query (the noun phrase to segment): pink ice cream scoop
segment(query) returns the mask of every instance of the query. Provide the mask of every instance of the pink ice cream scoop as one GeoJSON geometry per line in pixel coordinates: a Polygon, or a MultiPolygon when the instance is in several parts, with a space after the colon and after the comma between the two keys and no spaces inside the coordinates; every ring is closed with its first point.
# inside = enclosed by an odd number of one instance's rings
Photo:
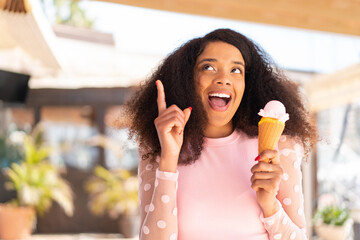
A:
{"type": "MultiPolygon", "coordinates": [[[[272,100],[265,105],[264,109],[261,109],[258,114],[262,117],[258,124],[258,134],[259,132],[258,141],[259,139],[258,146],[258,150],[259,154],[265,150],[272,149],[276,149],[276,145],[278,144],[279,139],[283,132],[285,127],[285,123],[289,118],[289,114],[287,114],[284,106],[280,101],[272,100]]],[[[266,159],[265,162],[270,162],[270,159],[266,159]]]]}
{"type": "Polygon", "coordinates": [[[285,123],[289,118],[289,114],[286,113],[286,111],[285,107],[281,102],[276,100],[271,100],[273,101],[269,101],[265,106],[263,110],[262,108],[258,114],[263,117],[267,117],[277,119],[282,122],[285,123]]]}

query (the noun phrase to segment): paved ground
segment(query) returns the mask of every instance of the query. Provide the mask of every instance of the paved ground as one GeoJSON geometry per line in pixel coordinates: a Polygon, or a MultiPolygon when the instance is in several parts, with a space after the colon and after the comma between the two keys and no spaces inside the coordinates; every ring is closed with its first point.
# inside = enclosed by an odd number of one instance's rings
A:
{"type": "Polygon", "coordinates": [[[138,240],[138,235],[134,238],[125,238],[120,234],[89,234],[84,233],[80,234],[36,234],[32,235],[31,240],[138,240]]]}

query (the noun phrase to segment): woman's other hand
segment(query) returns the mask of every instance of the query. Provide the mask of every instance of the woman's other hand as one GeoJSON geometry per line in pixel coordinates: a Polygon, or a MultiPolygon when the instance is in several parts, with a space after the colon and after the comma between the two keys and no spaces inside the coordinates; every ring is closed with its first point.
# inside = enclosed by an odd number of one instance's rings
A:
{"type": "Polygon", "coordinates": [[[174,105],[167,108],[165,98],[164,86],[160,80],[157,80],[156,83],[158,96],[157,98],[158,112],[158,116],[154,121],[156,128],[161,147],[160,165],[159,168],[162,171],[172,172],[176,172],[181,147],[183,143],[183,134],[185,126],[190,116],[191,112],[191,107],[181,110],[178,106],[174,105]]]}
{"type": "Polygon", "coordinates": [[[257,200],[263,211],[264,217],[268,217],[276,213],[279,209],[277,202],[276,197],[279,187],[283,173],[283,170],[280,164],[278,153],[276,150],[264,150],[255,160],[259,162],[251,168],[252,175],[251,179],[252,187],[256,192],[257,200]],[[265,161],[267,159],[271,160],[269,162],[265,161]]]}

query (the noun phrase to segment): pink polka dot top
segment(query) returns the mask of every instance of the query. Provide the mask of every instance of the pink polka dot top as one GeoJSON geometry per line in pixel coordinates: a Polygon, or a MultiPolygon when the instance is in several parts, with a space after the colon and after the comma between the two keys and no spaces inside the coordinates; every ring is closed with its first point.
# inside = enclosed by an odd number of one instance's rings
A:
{"type": "Polygon", "coordinates": [[[277,196],[280,211],[271,216],[264,219],[261,209],[256,200],[256,193],[251,187],[251,167],[256,164],[254,160],[257,155],[258,147],[258,138],[250,138],[244,133],[235,131],[230,135],[223,138],[210,139],[206,138],[203,150],[199,159],[193,164],[186,166],[178,166],[178,173],[163,172],[158,169],[158,163],[151,163],[147,160],[140,161],[139,168],[139,192],[141,216],[141,227],[139,234],[141,240],[198,240],[202,239],[211,240],[229,239],[234,240],[303,239],[307,239],[305,231],[305,220],[303,208],[303,204],[301,162],[303,157],[303,148],[293,138],[282,136],[278,145],[280,160],[284,172],[277,196]]]}

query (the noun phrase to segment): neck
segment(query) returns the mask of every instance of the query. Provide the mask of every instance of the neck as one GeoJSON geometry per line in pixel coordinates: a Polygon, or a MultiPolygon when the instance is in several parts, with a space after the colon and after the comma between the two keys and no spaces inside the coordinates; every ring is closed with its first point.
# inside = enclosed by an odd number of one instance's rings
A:
{"type": "Polygon", "coordinates": [[[229,124],[224,126],[218,127],[220,126],[214,126],[210,125],[208,126],[207,127],[205,131],[205,137],[210,138],[220,138],[229,136],[233,131],[234,130],[232,124],[229,124]]]}

